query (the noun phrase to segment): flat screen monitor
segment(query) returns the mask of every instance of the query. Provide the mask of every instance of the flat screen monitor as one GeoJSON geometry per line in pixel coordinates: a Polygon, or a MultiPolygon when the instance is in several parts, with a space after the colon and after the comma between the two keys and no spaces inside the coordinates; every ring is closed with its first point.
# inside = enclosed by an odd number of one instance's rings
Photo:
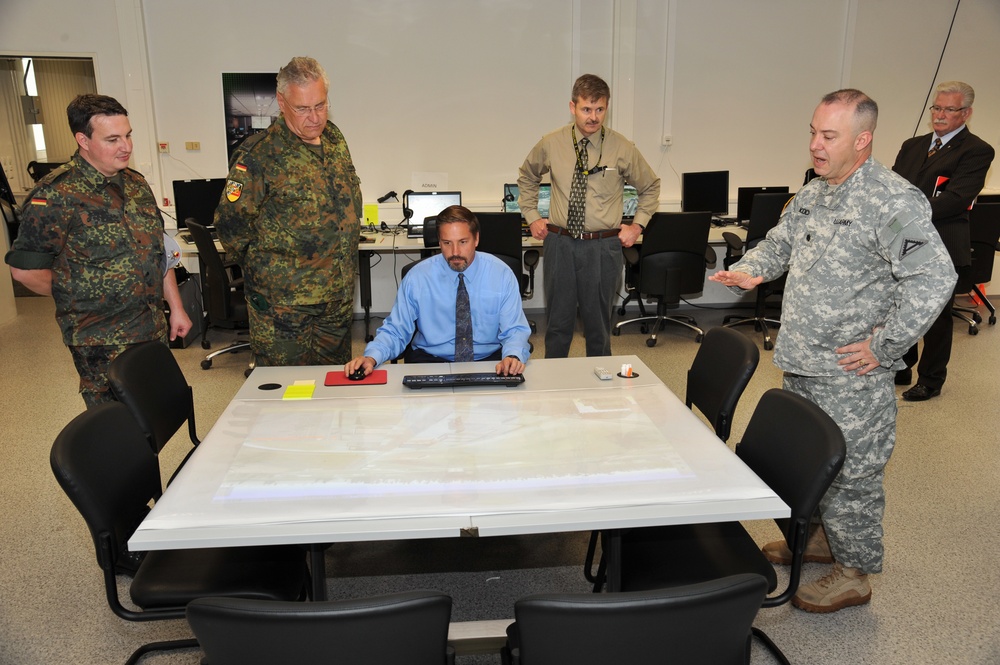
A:
{"type": "Polygon", "coordinates": [[[411,237],[423,237],[423,225],[425,217],[435,217],[444,209],[453,205],[461,205],[461,193],[457,191],[440,192],[434,191],[425,191],[415,192],[404,193],[403,207],[412,211],[408,223],[407,235],[411,237]]]}
{"type": "Polygon", "coordinates": [[[683,212],[708,211],[716,215],[726,215],[729,211],[729,171],[712,171],[704,172],[682,173],[682,184],[681,206],[683,212]]]}
{"type": "MultiPolygon", "coordinates": [[[[519,188],[517,184],[508,184],[504,184],[503,207],[503,212],[520,212],[519,201],[519,188]]],[[[541,183],[539,187],[538,202],[537,209],[542,218],[549,218],[551,195],[551,187],[550,183],[541,183]]]]}
{"type": "Polygon", "coordinates": [[[749,222],[754,196],[759,193],[788,193],[790,188],[781,186],[768,186],[764,187],[739,187],[737,198],[737,220],[741,222],[749,222]]]}
{"type": "MultiPolygon", "coordinates": [[[[637,190],[630,185],[625,185],[623,193],[623,219],[632,219],[636,215],[638,200],[637,190]]],[[[519,197],[519,189],[518,184],[504,184],[503,207],[503,212],[520,212],[518,197],[519,197]]],[[[544,219],[549,217],[551,198],[551,185],[547,183],[541,183],[539,189],[538,212],[544,219]]]]}
{"type": "Polygon", "coordinates": [[[207,226],[212,226],[214,222],[214,215],[224,190],[227,178],[215,178],[213,179],[187,180],[173,180],[173,186],[176,220],[178,229],[186,228],[185,220],[192,217],[200,224],[207,226]]]}
{"type": "Polygon", "coordinates": [[[638,201],[638,194],[636,188],[630,185],[625,185],[623,193],[623,220],[633,220],[637,211],[638,201]]]}

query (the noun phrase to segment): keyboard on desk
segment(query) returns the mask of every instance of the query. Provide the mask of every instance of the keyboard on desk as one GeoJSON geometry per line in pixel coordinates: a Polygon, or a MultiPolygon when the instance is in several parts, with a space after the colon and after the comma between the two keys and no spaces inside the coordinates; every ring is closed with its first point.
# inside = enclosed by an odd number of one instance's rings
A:
{"type": "Polygon", "coordinates": [[[402,384],[408,388],[415,389],[434,387],[461,387],[484,386],[500,386],[513,387],[524,383],[523,374],[505,376],[490,372],[472,372],[466,373],[430,374],[426,375],[407,375],[403,377],[402,384]]]}

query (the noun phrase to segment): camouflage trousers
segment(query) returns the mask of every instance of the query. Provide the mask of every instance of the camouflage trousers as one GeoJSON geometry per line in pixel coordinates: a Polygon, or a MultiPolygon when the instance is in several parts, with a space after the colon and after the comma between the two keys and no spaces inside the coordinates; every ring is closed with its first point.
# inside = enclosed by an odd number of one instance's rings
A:
{"type": "MultiPolygon", "coordinates": [[[[116,401],[110,390],[108,378],[108,372],[110,364],[117,356],[132,344],[117,344],[115,345],[80,346],[70,346],[69,349],[80,378],[79,391],[88,409],[105,402],[116,401]]],[[[166,345],[168,337],[164,336],[161,340],[166,345]]]]}
{"type": "Polygon", "coordinates": [[[262,312],[252,306],[248,307],[250,326],[250,342],[257,366],[341,365],[350,361],[352,352],[350,328],[353,316],[353,301],[339,301],[312,305],[270,305],[262,312]]]}
{"type": "Polygon", "coordinates": [[[820,503],[820,515],[835,559],[845,566],[859,569],[865,573],[881,572],[884,552],[882,521],[885,507],[884,470],[894,447],[896,435],[896,402],[892,371],[861,376],[846,372],[841,376],[811,377],[785,374],[783,387],[808,399],[822,408],[840,426],[846,442],[846,458],[843,468],[820,503]]]}

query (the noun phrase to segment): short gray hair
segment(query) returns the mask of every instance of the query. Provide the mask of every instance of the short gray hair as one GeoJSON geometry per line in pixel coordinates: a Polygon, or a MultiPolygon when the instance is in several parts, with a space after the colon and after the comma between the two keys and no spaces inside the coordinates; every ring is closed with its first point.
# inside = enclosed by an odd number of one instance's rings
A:
{"type": "Polygon", "coordinates": [[[855,130],[873,132],[877,126],[878,107],[875,101],[858,89],[843,89],[829,93],[822,98],[822,103],[827,105],[837,103],[855,105],[854,116],[855,130]]]}
{"type": "Polygon", "coordinates": [[[314,81],[322,81],[325,89],[329,93],[329,80],[323,67],[313,58],[300,56],[294,58],[285,66],[280,69],[276,77],[278,93],[284,94],[288,85],[304,86],[314,81]]]}
{"type": "Polygon", "coordinates": [[[938,84],[936,87],[936,94],[947,94],[960,93],[963,99],[962,104],[963,107],[971,107],[975,99],[975,90],[968,84],[961,81],[947,81],[938,84]]]}

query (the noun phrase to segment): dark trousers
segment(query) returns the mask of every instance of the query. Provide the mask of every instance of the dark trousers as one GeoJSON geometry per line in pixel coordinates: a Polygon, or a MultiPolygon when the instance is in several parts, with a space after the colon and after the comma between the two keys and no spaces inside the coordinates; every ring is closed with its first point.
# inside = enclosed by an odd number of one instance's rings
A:
{"type": "Polygon", "coordinates": [[[576,324],[578,311],[583,324],[587,356],[611,356],[611,336],[612,314],[622,279],[624,262],[620,239],[615,236],[603,239],[581,240],[549,232],[544,241],[543,277],[545,286],[547,325],[545,336],[545,358],[559,358],[568,356],[576,324]]]}
{"type": "Polygon", "coordinates": [[[950,299],[944,309],[934,322],[923,338],[923,348],[918,360],[918,346],[916,343],[902,356],[908,367],[917,366],[918,383],[932,389],[941,389],[947,376],[947,365],[950,359],[952,344],[953,325],[952,316],[952,303],[950,299]]]}

